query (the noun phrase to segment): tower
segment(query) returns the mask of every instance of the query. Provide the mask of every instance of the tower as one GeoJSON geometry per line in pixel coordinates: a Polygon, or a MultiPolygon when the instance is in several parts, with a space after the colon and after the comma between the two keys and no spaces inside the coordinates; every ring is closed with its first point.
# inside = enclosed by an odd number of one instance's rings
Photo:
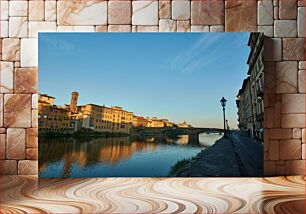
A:
{"type": "Polygon", "coordinates": [[[78,94],[79,96],[78,92],[75,91],[71,93],[71,98],[70,109],[72,112],[76,112],[77,110],[77,108],[78,94]]]}

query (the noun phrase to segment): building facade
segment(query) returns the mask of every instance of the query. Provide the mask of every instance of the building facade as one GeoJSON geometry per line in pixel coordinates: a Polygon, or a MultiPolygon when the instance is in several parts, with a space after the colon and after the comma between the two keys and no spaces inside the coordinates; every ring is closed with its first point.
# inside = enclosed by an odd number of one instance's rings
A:
{"type": "MultiPolygon", "coordinates": [[[[87,104],[78,106],[78,92],[72,92],[70,105],[65,104],[64,106],[55,105],[55,98],[45,94],[39,94],[39,132],[69,132],[69,133],[85,129],[92,130],[96,132],[121,133],[130,133],[130,129],[133,127],[150,127],[154,128],[171,127],[175,124],[166,119],[160,119],[156,117],[150,117],[134,116],[133,112],[125,110],[121,107],[117,106],[108,107],[94,104],[87,104]]],[[[183,127],[191,127],[185,122],[180,125],[183,127]]]]}
{"type": "Polygon", "coordinates": [[[184,122],[177,124],[178,128],[189,128],[192,126],[185,121],[184,122]]]}
{"type": "Polygon", "coordinates": [[[129,133],[133,120],[133,113],[125,110],[118,106],[110,107],[103,106],[92,104],[86,104],[86,105],[78,107],[79,114],[78,117],[79,119],[83,120],[82,128],[92,129],[92,130],[100,132],[121,133],[129,133]]]}
{"type": "Polygon", "coordinates": [[[133,117],[133,121],[132,123],[134,127],[147,127],[148,125],[148,120],[145,118],[141,116],[135,116],[133,117]]]}
{"type": "Polygon", "coordinates": [[[39,131],[44,132],[72,132],[77,131],[83,128],[88,129],[99,132],[120,133],[129,133],[132,125],[133,119],[133,113],[125,110],[118,106],[110,107],[103,106],[92,104],[88,104],[81,106],[77,106],[78,98],[78,92],[72,92],[71,97],[71,101],[70,105],[66,105],[62,106],[55,105],[55,98],[45,94],[39,94],[39,131]]]}
{"type": "Polygon", "coordinates": [[[254,128],[254,134],[257,139],[263,140],[264,116],[264,102],[263,98],[264,92],[263,87],[264,89],[264,55],[263,51],[264,51],[263,43],[264,35],[260,33],[251,33],[250,38],[248,44],[250,48],[250,54],[248,59],[248,63],[249,67],[248,74],[250,77],[250,85],[252,97],[254,128]]]}
{"type": "Polygon", "coordinates": [[[239,123],[238,125],[240,130],[247,132],[249,136],[253,138],[254,136],[254,125],[252,99],[250,84],[250,77],[249,77],[245,79],[244,79],[242,87],[239,91],[237,96],[238,118],[239,123]]]}
{"type": "Polygon", "coordinates": [[[47,95],[45,94],[41,94],[39,95],[38,116],[39,121],[38,128],[39,126],[39,131],[54,132],[60,131],[63,132],[69,132],[74,130],[74,127],[70,125],[71,119],[71,113],[69,109],[69,108],[64,107],[55,105],[55,98],[47,95]]]}
{"type": "Polygon", "coordinates": [[[242,87],[239,91],[237,97],[238,116],[239,128],[244,131],[247,131],[251,137],[259,140],[263,142],[264,124],[264,102],[263,97],[264,93],[263,89],[264,85],[264,56],[263,43],[264,35],[261,33],[251,33],[249,38],[248,45],[250,48],[250,53],[247,62],[249,68],[247,73],[248,77],[244,81],[242,87]]]}

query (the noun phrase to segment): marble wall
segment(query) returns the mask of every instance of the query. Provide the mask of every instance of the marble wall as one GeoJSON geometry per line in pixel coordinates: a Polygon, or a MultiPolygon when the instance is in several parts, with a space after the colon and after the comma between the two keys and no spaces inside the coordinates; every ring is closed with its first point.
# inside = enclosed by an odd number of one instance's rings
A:
{"type": "Polygon", "coordinates": [[[270,175],[284,175],[305,174],[306,135],[305,80],[305,46],[304,42],[305,32],[305,1],[299,0],[164,0],[70,0],[13,0],[9,1],[1,0],[0,33],[0,56],[1,60],[0,73],[0,174],[36,175],[38,170],[38,153],[37,122],[38,46],[37,42],[38,32],[233,32],[252,31],[264,32],[266,36],[271,37],[265,41],[265,174],[270,175]]]}

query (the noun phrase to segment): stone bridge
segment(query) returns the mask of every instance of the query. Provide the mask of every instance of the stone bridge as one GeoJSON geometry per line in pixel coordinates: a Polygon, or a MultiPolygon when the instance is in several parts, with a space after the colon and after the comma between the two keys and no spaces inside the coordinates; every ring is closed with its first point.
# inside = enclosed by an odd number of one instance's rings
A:
{"type": "Polygon", "coordinates": [[[189,142],[191,143],[198,144],[199,142],[199,134],[204,133],[223,133],[224,129],[212,128],[196,128],[192,127],[188,128],[177,128],[167,127],[159,128],[147,127],[145,128],[133,128],[131,134],[146,136],[159,137],[168,137],[182,135],[189,135],[189,142]]]}

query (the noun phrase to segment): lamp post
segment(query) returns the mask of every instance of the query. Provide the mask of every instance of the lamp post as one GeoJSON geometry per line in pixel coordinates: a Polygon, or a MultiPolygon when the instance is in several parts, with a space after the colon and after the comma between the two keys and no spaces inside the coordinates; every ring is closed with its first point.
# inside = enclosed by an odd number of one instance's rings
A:
{"type": "Polygon", "coordinates": [[[226,125],[225,112],[225,108],[227,100],[226,100],[223,96],[221,100],[220,100],[222,108],[223,108],[223,113],[224,127],[224,137],[226,138],[227,137],[226,130],[226,125]]]}

